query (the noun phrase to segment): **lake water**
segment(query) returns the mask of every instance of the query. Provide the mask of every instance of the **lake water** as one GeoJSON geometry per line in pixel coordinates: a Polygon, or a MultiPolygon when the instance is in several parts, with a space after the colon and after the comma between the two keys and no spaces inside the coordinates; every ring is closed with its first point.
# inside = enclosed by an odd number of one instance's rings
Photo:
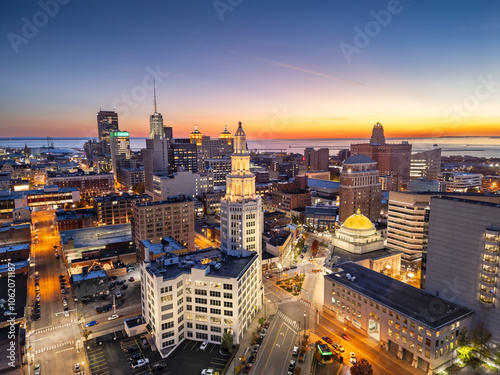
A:
{"type": "MultiPolygon", "coordinates": [[[[442,138],[388,138],[386,143],[400,143],[403,141],[407,141],[412,144],[412,151],[414,152],[432,149],[435,143],[442,149],[442,155],[446,156],[455,155],[468,155],[482,157],[500,157],[500,137],[444,137],[442,138]]],[[[369,142],[368,138],[363,139],[343,138],[337,139],[282,139],[248,140],[248,148],[252,150],[276,152],[280,151],[283,152],[303,153],[305,148],[310,147],[318,148],[327,147],[330,149],[330,155],[336,155],[340,149],[348,149],[352,143],[360,143],[369,142]]],[[[15,138],[0,138],[0,146],[15,148],[22,148],[26,144],[31,148],[47,147],[47,138],[42,138],[17,137],[15,138]]],[[[54,148],[62,148],[81,149],[88,138],[62,138],[53,137],[54,148]]],[[[145,138],[131,138],[131,148],[134,150],[139,150],[145,147],[145,138]]]]}

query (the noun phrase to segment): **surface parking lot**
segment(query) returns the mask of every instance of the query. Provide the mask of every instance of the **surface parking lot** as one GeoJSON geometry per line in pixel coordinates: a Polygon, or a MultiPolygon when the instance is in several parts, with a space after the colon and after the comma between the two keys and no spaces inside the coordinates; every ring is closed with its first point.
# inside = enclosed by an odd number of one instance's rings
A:
{"type": "Polygon", "coordinates": [[[123,330],[116,333],[118,339],[114,340],[114,334],[105,335],[100,337],[102,344],[87,349],[90,370],[93,375],[112,375],[116,374],[131,375],[160,374],[158,375],[173,375],[200,374],[203,369],[210,368],[220,371],[225,367],[228,357],[223,356],[219,353],[220,345],[209,344],[204,352],[200,350],[201,342],[196,341],[186,340],[172,353],[166,359],[162,359],[158,351],[153,351],[149,348],[144,348],[141,343],[140,336],[135,336],[130,338],[125,336],[123,330]],[[150,359],[147,365],[134,370],[131,366],[133,362],[130,358],[137,353],[141,353],[144,357],[150,359]],[[165,368],[153,373],[153,366],[159,363],[165,365],[165,368]],[[128,353],[127,348],[135,346],[140,350],[133,353],[128,353]]]}

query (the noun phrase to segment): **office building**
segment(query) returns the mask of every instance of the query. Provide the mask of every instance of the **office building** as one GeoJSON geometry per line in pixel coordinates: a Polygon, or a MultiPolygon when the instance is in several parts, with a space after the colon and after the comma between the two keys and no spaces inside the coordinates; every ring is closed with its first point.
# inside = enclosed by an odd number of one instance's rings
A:
{"type": "Polygon", "coordinates": [[[400,175],[404,181],[408,181],[410,177],[411,153],[412,145],[405,141],[400,144],[389,144],[385,142],[384,130],[382,125],[380,123],[376,123],[373,128],[370,143],[358,144],[351,144],[351,154],[359,154],[366,155],[377,163],[377,168],[382,176],[387,175],[400,175]]]}
{"type": "Polygon", "coordinates": [[[446,183],[442,181],[421,179],[418,179],[407,182],[407,192],[446,192],[446,183]]]}
{"type": "Polygon", "coordinates": [[[179,171],[170,175],[162,173],[155,173],[153,176],[153,199],[156,201],[163,200],[170,196],[177,195],[184,195],[193,198],[198,197],[206,193],[213,192],[214,187],[213,174],[212,170],[209,170],[205,173],[201,174],[188,171],[179,171]]]}
{"type": "Polygon", "coordinates": [[[428,239],[425,290],[435,296],[464,306],[475,311],[474,324],[481,322],[488,331],[492,334],[491,343],[500,344],[500,308],[498,284],[499,273],[500,225],[500,196],[489,200],[475,200],[452,197],[431,197],[431,210],[428,239]]]}
{"type": "Polygon", "coordinates": [[[434,149],[421,152],[415,153],[411,155],[410,176],[410,180],[420,179],[437,180],[440,172],[441,166],[441,148],[434,148],[434,149]]]}
{"type": "Polygon", "coordinates": [[[261,306],[260,277],[262,273],[260,266],[260,255],[253,251],[251,256],[243,257],[226,254],[218,249],[205,249],[182,255],[169,253],[157,259],[147,259],[141,263],[141,276],[142,314],[151,328],[152,338],[162,357],[164,358],[186,339],[221,344],[223,335],[227,332],[232,334],[234,344],[238,344],[261,306]]]}
{"type": "Polygon", "coordinates": [[[328,171],[329,161],[329,148],[321,148],[317,150],[313,148],[306,148],[304,151],[304,164],[308,171],[328,171]]]}
{"type": "Polygon", "coordinates": [[[93,198],[93,208],[97,218],[98,225],[109,225],[122,224],[131,222],[134,204],[138,202],[151,202],[151,197],[145,194],[141,195],[134,195],[126,193],[121,194],[112,194],[93,198]]]}
{"type": "Polygon", "coordinates": [[[188,139],[182,139],[176,138],[173,143],[170,143],[170,166],[169,173],[176,172],[182,170],[194,172],[198,172],[197,144],[192,142],[188,139]]]}
{"type": "Polygon", "coordinates": [[[306,206],[304,214],[305,224],[310,228],[319,231],[328,231],[335,228],[336,219],[338,214],[338,207],[333,205],[317,205],[313,206],[306,206]]]}
{"type": "Polygon", "coordinates": [[[154,84],[154,113],[150,117],[150,128],[149,139],[153,139],[158,136],[161,139],[166,139],[164,138],[173,139],[170,137],[165,137],[165,133],[163,119],[162,114],[157,111],[156,91],[155,86],[155,81],[154,84]]]}
{"type": "Polygon", "coordinates": [[[466,328],[470,333],[475,313],[469,308],[461,306],[459,301],[450,302],[431,294],[355,263],[349,262],[340,264],[333,268],[331,273],[324,276],[324,311],[331,314],[350,329],[376,341],[383,350],[388,350],[395,354],[398,358],[427,373],[438,373],[451,365],[454,358],[460,331],[466,328]]]}
{"type": "Polygon", "coordinates": [[[446,188],[448,192],[466,192],[469,190],[473,190],[480,191],[482,184],[482,174],[474,173],[467,173],[451,171],[445,171],[438,176],[438,180],[446,183],[446,188]]]}
{"type": "Polygon", "coordinates": [[[376,162],[365,155],[355,154],[346,159],[343,163],[340,175],[340,221],[343,222],[358,209],[372,221],[376,221],[380,218],[382,194],[381,185],[379,181],[379,172],[376,168],[376,162]]]}
{"type": "Polygon", "coordinates": [[[99,111],[97,114],[97,120],[99,140],[103,154],[110,154],[110,133],[114,131],[119,131],[118,120],[118,114],[113,111],[99,111]]]}
{"type": "MultiPolygon", "coordinates": [[[[136,202],[133,209],[132,230],[133,242],[137,249],[140,249],[140,243],[144,240],[149,240],[153,243],[159,243],[163,237],[170,236],[190,251],[194,251],[194,205],[191,198],[183,196],[172,196],[162,201],[152,202],[136,202]]],[[[139,259],[144,261],[144,253],[139,253],[139,259]]]]}
{"type": "Polygon", "coordinates": [[[145,193],[153,197],[153,174],[158,172],[169,173],[169,142],[167,139],[163,139],[159,136],[155,136],[155,139],[146,139],[146,148],[142,150],[144,169],[144,175],[145,193]]]}
{"type": "Polygon", "coordinates": [[[119,167],[119,162],[122,160],[130,160],[131,155],[130,150],[130,137],[129,132],[123,131],[113,131],[109,133],[110,139],[110,148],[111,154],[112,170],[114,174],[115,178],[115,183],[117,183],[117,171],[119,167]]]}
{"type": "Polygon", "coordinates": [[[144,168],[126,168],[120,167],[117,171],[117,180],[119,185],[126,189],[130,190],[135,186],[144,183],[144,168]]]}
{"type": "Polygon", "coordinates": [[[210,169],[213,171],[214,186],[220,186],[225,185],[226,181],[226,177],[231,171],[231,159],[228,157],[222,157],[224,158],[208,159],[204,160],[204,170],[206,171],[210,169]]]}

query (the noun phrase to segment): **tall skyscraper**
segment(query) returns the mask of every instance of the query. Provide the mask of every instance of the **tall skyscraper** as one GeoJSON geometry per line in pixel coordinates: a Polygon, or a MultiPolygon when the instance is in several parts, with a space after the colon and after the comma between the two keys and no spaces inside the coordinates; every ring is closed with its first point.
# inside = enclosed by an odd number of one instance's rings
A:
{"type": "Polygon", "coordinates": [[[118,114],[113,111],[104,111],[100,110],[97,114],[97,122],[98,128],[99,142],[101,142],[102,150],[102,154],[109,154],[110,150],[109,146],[110,144],[110,132],[115,131],[119,131],[118,122],[118,114]]]}
{"type": "Polygon", "coordinates": [[[115,178],[115,184],[117,181],[117,172],[120,160],[129,160],[131,156],[130,149],[130,137],[129,132],[125,131],[111,131],[110,134],[110,149],[112,166],[112,170],[114,174],[115,178]]]}
{"type": "Polygon", "coordinates": [[[355,154],[344,160],[340,174],[340,221],[343,222],[359,208],[361,213],[367,217],[372,221],[376,221],[380,218],[382,193],[381,184],[379,181],[379,172],[376,168],[377,163],[365,155],[355,154]]]}
{"type": "MultiPolygon", "coordinates": [[[[260,255],[262,240],[261,242],[262,223],[263,219],[261,198],[256,195],[255,188],[255,175],[250,172],[250,155],[247,149],[245,133],[240,122],[234,137],[235,149],[234,153],[231,157],[231,173],[226,176],[226,195],[221,201],[220,213],[221,221],[221,250],[230,255],[250,256],[254,250],[260,255]]],[[[261,278],[261,272],[259,272],[257,277],[261,278]]]]}
{"type": "Polygon", "coordinates": [[[153,191],[153,174],[156,172],[169,172],[169,141],[166,139],[162,139],[157,135],[152,139],[146,139],[146,148],[142,150],[144,169],[145,192],[152,197],[154,196],[153,191]]]}
{"type": "Polygon", "coordinates": [[[150,117],[150,129],[149,138],[154,140],[155,136],[157,136],[161,139],[165,139],[165,133],[164,129],[163,118],[161,114],[157,110],[156,92],[155,87],[155,81],[153,81],[154,85],[154,112],[150,117]]]}
{"type": "Polygon", "coordinates": [[[431,209],[428,240],[425,291],[443,299],[459,304],[475,311],[474,323],[482,322],[487,330],[492,334],[490,344],[500,344],[500,309],[498,283],[500,265],[499,260],[500,238],[500,197],[492,197],[479,200],[462,199],[455,197],[433,197],[430,204],[431,209]]]}
{"type": "Polygon", "coordinates": [[[408,181],[410,177],[411,151],[412,147],[408,142],[403,142],[400,144],[390,144],[385,142],[384,130],[382,124],[376,123],[373,128],[370,143],[356,144],[351,144],[351,155],[356,153],[368,156],[368,157],[377,162],[377,168],[380,172],[380,176],[398,175],[402,177],[402,181],[408,181]]]}

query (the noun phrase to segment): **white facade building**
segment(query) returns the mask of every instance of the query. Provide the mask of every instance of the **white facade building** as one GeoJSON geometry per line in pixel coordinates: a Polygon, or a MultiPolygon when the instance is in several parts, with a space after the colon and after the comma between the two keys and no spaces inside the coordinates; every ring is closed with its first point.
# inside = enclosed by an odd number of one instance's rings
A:
{"type": "Polygon", "coordinates": [[[200,196],[206,193],[213,192],[214,185],[212,169],[207,171],[208,172],[202,174],[189,171],[179,171],[170,176],[166,173],[155,173],[153,176],[153,197],[155,201],[163,200],[170,196],[181,194],[193,198],[200,196]]]}
{"type": "Polygon", "coordinates": [[[438,180],[446,182],[446,187],[448,192],[465,192],[469,189],[473,189],[478,191],[481,189],[482,181],[482,174],[467,173],[457,172],[444,172],[438,176],[438,180]]]}
{"type": "Polygon", "coordinates": [[[235,138],[235,152],[232,157],[233,170],[227,177],[227,192],[221,203],[221,225],[222,249],[212,249],[196,251],[183,255],[169,253],[153,261],[149,259],[149,252],[145,253],[145,258],[141,265],[142,310],[156,345],[164,358],[186,338],[214,343],[221,343],[224,332],[232,332],[234,344],[238,344],[262,305],[263,295],[261,257],[261,232],[263,217],[260,198],[255,196],[255,176],[249,172],[250,157],[246,147],[245,135],[240,123],[235,138]]]}

